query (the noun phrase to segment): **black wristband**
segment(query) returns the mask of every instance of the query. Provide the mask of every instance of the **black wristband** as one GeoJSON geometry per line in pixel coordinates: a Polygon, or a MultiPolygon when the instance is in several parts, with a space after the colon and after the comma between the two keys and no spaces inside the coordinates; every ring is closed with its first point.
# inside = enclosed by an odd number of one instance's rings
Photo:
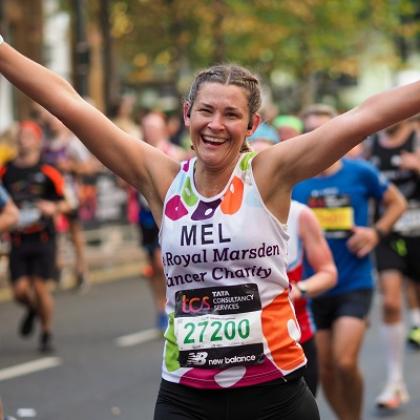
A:
{"type": "Polygon", "coordinates": [[[295,283],[296,288],[298,289],[302,297],[306,297],[308,293],[306,286],[301,283],[302,282],[299,282],[295,283]]]}
{"type": "Polygon", "coordinates": [[[387,233],[382,229],[376,226],[373,227],[373,228],[377,235],[379,240],[380,240],[384,239],[387,235],[387,233]]]}

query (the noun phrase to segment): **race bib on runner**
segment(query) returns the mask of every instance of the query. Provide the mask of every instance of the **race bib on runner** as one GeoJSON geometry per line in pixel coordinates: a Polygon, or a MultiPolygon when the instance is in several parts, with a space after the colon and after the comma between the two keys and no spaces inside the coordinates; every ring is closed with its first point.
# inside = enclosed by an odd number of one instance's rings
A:
{"type": "Polygon", "coordinates": [[[23,229],[31,226],[35,224],[39,221],[40,221],[42,215],[39,209],[35,207],[26,207],[19,210],[19,217],[18,221],[17,226],[19,229],[23,229]]]}
{"type": "Polygon", "coordinates": [[[397,232],[410,234],[408,233],[416,233],[420,232],[420,203],[416,203],[414,204],[409,203],[409,208],[405,212],[400,218],[394,226],[393,231],[397,232]]]}
{"type": "Polygon", "coordinates": [[[180,352],[179,359],[180,365],[184,367],[221,368],[254,364],[262,361],[264,357],[263,340],[261,321],[261,303],[258,291],[257,285],[253,284],[178,291],[175,296],[175,333],[180,352]]]}
{"type": "Polygon", "coordinates": [[[316,197],[311,197],[308,202],[308,206],[312,209],[324,232],[327,238],[340,238],[350,236],[354,225],[354,211],[351,205],[351,199],[348,195],[342,194],[328,194],[328,195],[316,197]]]}

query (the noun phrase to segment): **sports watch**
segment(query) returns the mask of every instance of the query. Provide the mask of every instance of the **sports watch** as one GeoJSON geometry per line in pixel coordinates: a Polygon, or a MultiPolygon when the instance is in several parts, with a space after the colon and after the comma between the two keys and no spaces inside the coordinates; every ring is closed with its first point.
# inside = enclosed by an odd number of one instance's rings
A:
{"type": "Polygon", "coordinates": [[[303,283],[305,282],[299,282],[295,284],[297,285],[296,286],[299,291],[300,292],[302,297],[306,297],[308,294],[307,286],[303,283]]]}

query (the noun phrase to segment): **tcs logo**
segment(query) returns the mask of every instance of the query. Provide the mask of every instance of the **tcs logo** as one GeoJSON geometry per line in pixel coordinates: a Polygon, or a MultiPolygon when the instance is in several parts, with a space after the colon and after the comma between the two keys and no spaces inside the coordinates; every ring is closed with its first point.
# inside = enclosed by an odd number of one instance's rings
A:
{"type": "Polygon", "coordinates": [[[194,314],[202,312],[207,312],[211,307],[209,301],[209,296],[197,297],[187,298],[189,296],[183,295],[181,299],[181,307],[183,313],[187,313],[194,314]]]}

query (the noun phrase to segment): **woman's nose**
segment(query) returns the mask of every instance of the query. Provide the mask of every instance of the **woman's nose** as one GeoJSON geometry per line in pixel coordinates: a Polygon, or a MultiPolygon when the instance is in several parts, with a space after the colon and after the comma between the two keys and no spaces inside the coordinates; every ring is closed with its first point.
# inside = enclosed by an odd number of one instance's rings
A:
{"type": "Polygon", "coordinates": [[[218,130],[223,129],[223,116],[218,113],[214,113],[216,114],[213,114],[211,119],[208,125],[210,126],[208,127],[214,130],[218,130]]]}

